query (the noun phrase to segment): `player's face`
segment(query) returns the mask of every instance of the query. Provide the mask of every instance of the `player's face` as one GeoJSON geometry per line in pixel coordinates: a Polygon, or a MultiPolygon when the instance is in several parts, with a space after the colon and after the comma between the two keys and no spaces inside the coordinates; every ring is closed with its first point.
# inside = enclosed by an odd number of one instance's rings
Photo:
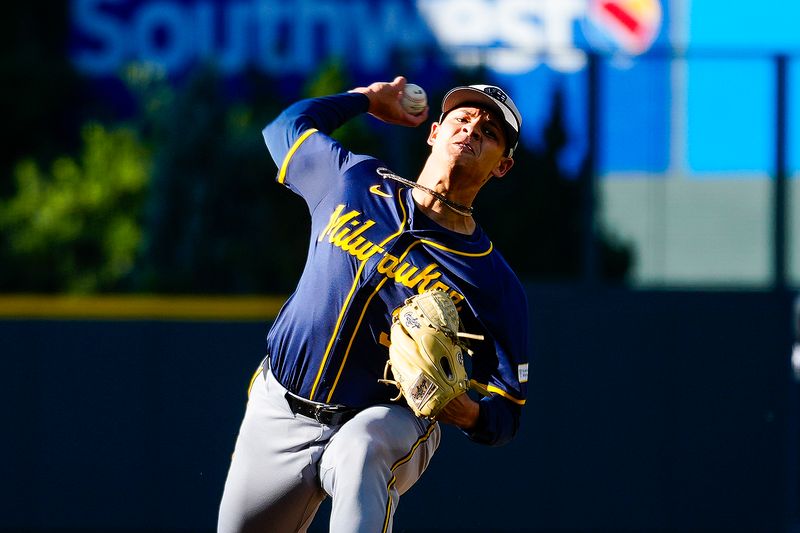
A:
{"type": "Polygon", "coordinates": [[[487,179],[492,176],[500,177],[506,173],[513,163],[511,159],[504,156],[506,144],[506,134],[499,119],[488,111],[477,107],[460,107],[448,113],[440,124],[434,122],[428,142],[435,150],[443,150],[456,166],[468,165],[487,179]]]}

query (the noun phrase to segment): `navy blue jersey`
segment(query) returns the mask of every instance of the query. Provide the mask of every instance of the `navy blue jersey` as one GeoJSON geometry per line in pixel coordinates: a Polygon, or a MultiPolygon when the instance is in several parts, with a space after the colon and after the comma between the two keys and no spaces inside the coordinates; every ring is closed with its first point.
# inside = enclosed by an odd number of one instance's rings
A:
{"type": "Polygon", "coordinates": [[[456,303],[465,331],[485,335],[485,341],[472,341],[471,378],[489,389],[493,394],[482,399],[478,427],[467,435],[479,442],[496,445],[509,441],[516,431],[521,407],[525,402],[528,374],[527,351],[528,306],[520,282],[479,225],[469,237],[443,228],[423,214],[412,199],[412,189],[388,178],[389,166],[373,157],[352,153],[329,136],[338,126],[369,109],[367,96],[355,92],[301,101],[288,108],[262,132],[279,172],[276,180],[304,198],[311,215],[311,235],[305,267],[296,289],[281,310],[267,336],[267,348],[277,380],[294,393],[316,401],[362,407],[389,401],[397,390],[380,383],[388,356],[388,338],[392,313],[409,296],[434,288],[447,291],[456,303]]]}

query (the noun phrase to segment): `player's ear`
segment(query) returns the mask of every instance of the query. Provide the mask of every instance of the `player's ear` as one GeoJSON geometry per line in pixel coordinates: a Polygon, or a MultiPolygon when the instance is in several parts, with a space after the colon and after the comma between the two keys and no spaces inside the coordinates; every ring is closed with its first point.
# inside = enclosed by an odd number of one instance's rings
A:
{"type": "Polygon", "coordinates": [[[438,133],[439,124],[436,122],[431,123],[431,127],[427,141],[427,145],[433,146],[433,145],[438,133]]]}
{"type": "Polygon", "coordinates": [[[513,167],[514,163],[513,158],[509,157],[502,157],[493,170],[492,175],[497,178],[501,178],[513,167]]]}

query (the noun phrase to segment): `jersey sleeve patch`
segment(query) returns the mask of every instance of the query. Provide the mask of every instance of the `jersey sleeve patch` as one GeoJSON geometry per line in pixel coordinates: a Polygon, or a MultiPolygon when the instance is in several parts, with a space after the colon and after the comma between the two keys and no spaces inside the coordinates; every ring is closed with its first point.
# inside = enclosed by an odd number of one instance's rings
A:
{"type": "Polygon", "coordinates": [[[518,365],[518,381],[521,383],[526,383],[528,380],[528,363],[518,365]]]}

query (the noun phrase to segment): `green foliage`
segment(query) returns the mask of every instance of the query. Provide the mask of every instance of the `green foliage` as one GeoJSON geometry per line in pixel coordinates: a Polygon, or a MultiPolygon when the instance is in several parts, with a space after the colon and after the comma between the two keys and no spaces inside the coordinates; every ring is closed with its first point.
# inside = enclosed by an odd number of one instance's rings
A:
{"type": "MultiPolygon", "coordinates": [[[[129,81],[144,111],[141,128],[149,134],[154,150],[154,166],[151,191],[147,199],[145,239],[133,286],[135,290],[156,292],[267,293],[292,291],[303,268],[311,223],[307,207],[298,196],[274,182],[277,168],[264,144],[260,130],[291,102],[282,102],[274,81],[254,73],[246,82],[252,93],[240,98],[226,93],[223,82],[212,66],[197,72],[178,93],[166,87],[158,72],[146,67],[131,68],[129,81]]],[[[374,134],[375,119],[364,117],[351,121],[335,132],[335,138],[351,149],[381,156],[383,137],[374,134]]],[[[303,96],[325,95],[344,91],[353,86],[340,63],[331,62],[303,87],[303,96]]]]}
{"type": "MultiPolygon", "coordinates": [[[[4,117],[8,131],[14,132],[0,152],[0,291],[275,293],[291,291],[304,266],[310,220],[303,200],[273,180],[277,169],[262,141],[261,129],[297,97],[283,99],[292,80],[276,80],[254,70],[232,81],[221,76],[211,65],[193,70],[181,83],[167,78],[163,69],[149,63],[130,64],[121,77],[128,92],[106,99],[90,91],[64,55],[66,7],[48,11],[54,15],[42,20],[33,4],[15,4],[5,24],[12,41],[0,53],[0,72],[5,80],[5,101],[14,102],[4,117]]],[[[538,153],[521,148],[510,176],[488,186],[478,198],[476,216],[521,277],[528,280],[577,280],[581,274],[583,192],[590,180],[566,178],[559,170],[556,156],[563,146],[560,101],[556,99],[545,146],[538,153]]],[[[428,124],[418,128],[397,128],[365,116],[350,121],[333,134],[348,149],[377,156],[398,173],[414,180],[428,155],[428,124]]],[[[600,232],[596,243],[604,280],[623,281],[633,259],[631,248],[600,232]]],[[[304,97],[342,92],[354,86],[342,61],[330,61],[298,90],[304,97]]],[[[440,83],[467,84],[487,79],[484,72],[443,72],[440,83]]],[[[433,103],[442,95],[430,94],[433,103]]]]}
{"type": "MultiPolygon", "coordinates": [[[[344,92],[354,87],[354,83],[349,78],[341,61],[332,60],[322,66],[314,77],[310,78],[304,87],[302,97],[308,98],[324,96],[344,92]]],[[[376,120],[365,116],[352,119],[332,133],[332,137],[353,151],[372,154],[379,154],[380,146],[374,133],[370,128],[368,120],[376,120]]]]}
{"type": "Polygon", "coordinates": [[[150,167],[149,153],[132,129],[121,127],[109,129],[95,122],[83,127],[82,137],[83,145],[81,157],[77,159],[66,156],[57,158],[47,172],[31,158],[23,161],[15,167],[16,194],[7,200],[0,200],[0,232],[3,236],[1,252],[4,266],[0,282],[4,289],[37,291],[44,290],[64,290],[72,292],[92,292],[117,288],[133,269],[136,252],[142,237],[139,213],[146,192],[150,167]]]}
{"type": "Polygon", "coordinates": [[[276,169],[263,142],[261,129],[285,107],[270,81],[254,74],[245,84],[254,92],[246,97],[228,94],[223,81],[212,66],[197,71],[180,89],[170,88],[159,78],[139,80],[138,93],[143,114],[140,128],[148,134],[153,147],[155,165],[151,176],[152,184],[145,209],[145,237],[132,286],[133,290],[166,293],[270,293],[291,291],[302,269],[309,225],[307,210],[301,199],[275,183],[276,169]]]}

